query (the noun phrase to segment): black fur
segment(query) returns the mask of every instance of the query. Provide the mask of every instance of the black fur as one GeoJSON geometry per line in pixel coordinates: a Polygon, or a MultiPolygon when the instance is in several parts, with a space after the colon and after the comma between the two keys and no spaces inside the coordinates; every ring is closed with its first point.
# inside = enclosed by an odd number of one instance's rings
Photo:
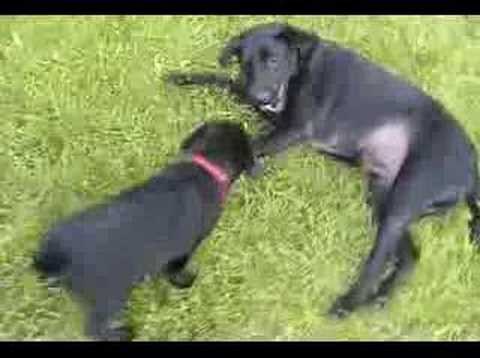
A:
{"type": "MultiPolygon", "coordinates": [[[[206,171],[190,161],[184,160],[168,166],[145,183],[121,193],[109,202],[84,211],[58,224],[47,233],[34,260],[34,266],[44,277],[61,282],[67,287],[85,304],[88,311],[86,334],[102,340],[125,340],[131,338],[131,332],[125,324],[117,325],[114,320],[120,319],[132,287],[149,275],[163,274],[171,283],[180,288],[191,287],[196,275],[184,269],[196,248],[214,227],[222,212],[222,206],[218,185],[206,171]]],[[[223,168],[230,176],[232,183],[243,171],[249,171],[253,166],[254,160],[248,137],[239,124],[218,121],[204,124],[182,143],[182,153],[201,153],[212,162],[223,168]]]]}
{"type": "Polygon", "coordinates": [[[330,311],[334,315],[343,316],[358,306],[388,295],[398,280],[413,268],[417,253],[410,239],[409,225],[423,216],[441,212],[465,200],[471,212],[470,237],[475,244],[480,242],[479,188],[476,150],[459,124],[441,104],[418,88],[365,58],[356,52],[296,28],[283,24],[269,24],[255,27],[232,39],[225,47],[220,56],[220,63],[225,66],[237,58],[242,68],[238,81],[218,74],[172,74],[168,81],[183,85],[191,84],[212,85],[230,89],[260,110],[267,111],[266,117],[274,124],[271,130],[258,136],[255,141],[255,151],[258,156],[274,155],[295,145],[313,144],[323,153],[354,165],[362,164],[366,171],[371,203],[378,229],[374,246],[359,277],[350,290],[336,301],[330,311]],[[389,261],[396,264],[392,274],[382,282],[381,278],[389,261]],[[285,97],[279,90],[283,85],[287,89],[285,97]]]}

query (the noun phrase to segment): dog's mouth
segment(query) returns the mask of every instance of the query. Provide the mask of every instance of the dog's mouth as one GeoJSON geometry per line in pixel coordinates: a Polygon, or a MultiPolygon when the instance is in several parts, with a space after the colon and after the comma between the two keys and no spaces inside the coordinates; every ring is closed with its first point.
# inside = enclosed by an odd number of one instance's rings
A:
{"type": "Polygon", "coordinates": [[[280,86],[278,91],[273,101],[269,103],[261,105],[259,108],[263,111],[268,113],[277,114],[283,111],[285,107],[287,98],[287,87],[288,85],[289,84],[285,83],[280,86]]]}

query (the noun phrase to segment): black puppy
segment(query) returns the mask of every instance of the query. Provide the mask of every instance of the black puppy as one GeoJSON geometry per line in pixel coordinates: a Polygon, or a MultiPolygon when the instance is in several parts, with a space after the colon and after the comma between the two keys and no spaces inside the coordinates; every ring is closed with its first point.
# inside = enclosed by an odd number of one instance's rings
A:
{"type": "Polygon", "coordinates": [[[324,153],[354,165],[361,164],[365,170],[370,194],[369,198],[378,227],[375,244],[358,279],[346,294],[337,299],[330,311],[334,315],[343,316],[358,306],[387,296],[398,280],[413,268],[417,253],[410,238],[409,226],[415,219],[447,209],[465,199],[471,212],[470,237],[476,244],[480,240],[480,210],[477,204],[480,192],[476,150],[461,127],[439,103],[421,90],[368,60],[359,54],[296,28],[282,24],[270,24],[255,27],[232,39],[223,50],[219,60],[223,66],[236,57],[241,63],[241,77],[236,82],[218,74],[174,74],[168,80],[178,84],[210,84],[228,88],[268,115],[273,124],[272,130],[257,137],[255,141],[255,153],[259,156],[276,154],[292,146],[307,143],[324,153]],[[394,270],[382,281],[388,262],[394,263],[394,270]]]}
{"type": "Polygon", "coordinates": [[[95,338],[105,340],[124,340],[131,336],[125,325],[115,326],[115,320],[120,317],[132,287],[148,275],[163,274],[174,285],[180,288],[191,287],[196,275],[184,269],[195,249],[214,227],[222,211],[222,206],[230,186],[242,172],[253,169],[254,159],[248,136],[239,124],[219,121],[204,124],[182,143],[182,154],[188,158],[167,167],[145,183],[122,193],[111,201],[80,213],[61,223],[49,231],[34,259],[34,267],[44,276],[62,281],[86,306],[88,311],[87,333],[95,338]]]}

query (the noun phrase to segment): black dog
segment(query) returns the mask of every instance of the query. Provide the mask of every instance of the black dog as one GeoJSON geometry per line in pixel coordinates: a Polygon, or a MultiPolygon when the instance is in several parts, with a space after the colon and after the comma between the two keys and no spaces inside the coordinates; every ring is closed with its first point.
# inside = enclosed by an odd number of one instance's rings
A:
{"type": "Polygon", "coordinates": [[[130,338],[130,332],[125,325],[115,326],[115,320],[120,317],[132,287],[148,275],[163,274],[174,285],[180,288],[191,287],[196,275],[184,268],[196,248],[214,227],[222,212],[222,205],[230,186],[242,172],[253,169],[254,159],[248,136],[238,124],[218,121],[204,124],[182,143],[182,152],[190,158],[171,165],[142,185],[124,192],[110,202],[78,214],[50,230],[34,259],[34,266],[42,275],[65,284],[87,307],[89,314],[86,333],[98,339],[109,340],[122,340],[130,338]]]}
{"type": "Polygon", "coordinates": [[[480,233],[480,212],[477,202],[480,192],[478,178],[476,151],[461,127],[439,103],[424,92],[353,51],[324,40],[315,35],[284,24],[270,24],[255,27],[232,39],[222,52],[219,61],[223,66],[236,57],[241,63],[241,76],[238,82],[217,74],[174,74],[168,79],[177,84],[210,84],[229,89],[268,115],[274,129],[255,138],[255,151],[258,156],[273,155],[292,146],[307,143],[312,145],[321,152],[355,165],[361,164],[365,170],[375,219],[378,229],[374,246],[357,281],[346,294],[337,299],[329,313],[342,317],[358,306],[387,296],[397,281],[413,268],[417,255],[409,234],[409,226],[416,219],[451,207],[465,199],[471,212],[470,238],[478,244],[480,233]],[[388,262],[394,263],[394,270],[382,281],[388,262]]]}

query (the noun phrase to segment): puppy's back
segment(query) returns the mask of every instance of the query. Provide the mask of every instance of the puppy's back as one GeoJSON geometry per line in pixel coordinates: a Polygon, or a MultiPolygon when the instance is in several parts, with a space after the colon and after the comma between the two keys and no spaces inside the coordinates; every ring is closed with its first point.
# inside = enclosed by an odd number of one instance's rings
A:
{"type": "Polygon", "coordinates": [[[215,205],[215,188],[200,169],[188,163],[172,165],[142,185],[122,193],[108,203],[100,205],[80,213],[54,227],[47,235],[34,263],[35,268],[48,277],[69,274],[72,290],[85,294],[97,292],[99,288],[108,285],[108,290],[125,290],[148,273],[156,273],[169,261],[190,252],[196,240],[209,224],[203,216],[207,205],[215,205]]]}

